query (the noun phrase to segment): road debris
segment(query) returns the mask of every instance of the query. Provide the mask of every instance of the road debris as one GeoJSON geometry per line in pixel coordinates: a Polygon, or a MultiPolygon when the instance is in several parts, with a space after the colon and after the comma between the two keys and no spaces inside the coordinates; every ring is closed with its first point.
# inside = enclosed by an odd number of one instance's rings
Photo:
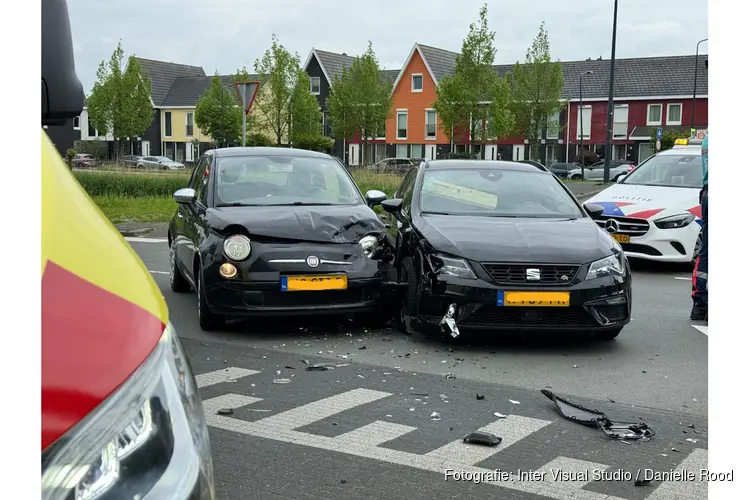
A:
{"type": "Polygon", "coordinates": [[[285,369],[289,369],[294,370],[295,368],[291,366],[285,366],[285,369]]]}
{"type": "Polygon", "coordinates": [[[680,452],[680,450],[676,448],[671,448],[671,451],[678,453],[680,452]]]}
{"type": "Polygon", "coordinates": [[[233,409],[231,408],[222,408],[217,411],[217,414],[220,415],[224,416],[233,415],[233,409]]]}
{"type": "Polygon", "coordinates": [[[502,438],[490,433],[486,432],[479,431],[475,431],[467,435],[463,438],[463,442],[470,444],[475,444],[487,446],[496,446],[502,442],[502,438]]]}
{"type": "Polygon", "coordinates": [[[451,336],[454,338],[458,337],[460,333],[455,321],[454,316],[456,312],[456,304],[450,304],[446,313],[441,320],[440,325],[444,331],[447,329],[451,336]]]}
{"type": "Polygon", "coordinates": [[[647,479],[642,479],[639,478],[635,479],[634,484],[637,487],[651,486],[651,480],[647,479]]]}
{"type": "Polygon", "coordinates": [[[281,378],[277,379],[274,379],[273,382],[275,384],[287,384],[291,382],[291,379],[285,378],[281,378]]]}
{"type": "Polygon", "coordinates": [[[441,420],[440,414],[437,412],[433,412],[431,415],[431,420],[438,421],[436,420],[441,420]]]}
{"type": "Polygon", "coordinates": [[[334,368],[331,366],[327,365],[315,364],[317,365],[312,365],[305,367],[306,371],[324,371],[331,370],[334,368]]]}
{"type": "Polygon", "coordinates": [[[573,403],[555,395],[550,390],[542,389],[542,394],[549,399],[554,402],[559,412],[564,418],[580,424],[592,427],[597,427],[604,432],[604,434],[613,439],[623,440],[648,439],[655,435],[654,431],[644,422],[630,423],[632,422],[618,422],[612,421],[602,412],[596,409],[590,409],[578,404],[573,403]]]}
{"type": "Polygon", "coordinates": [[[509,399],[509,402],[515,405],[519,405],[520,403],[520,402],[515,400],[509,399]]]}
{"type": "Polygon", "coordinates": [[[360,350],[364,350],[368,348],[366,347],[368,346],[364,345],[358,348],[360,350]]]}
{"type": "Polygon", "coordinates": [[[695,444],[699,441],[697,439],[689,438],[687,438],[686,441],[691,443],[695,444]]]}
{"type": "Polygon", "coordinates": [[[445,373],[441,375],[443,376],[447,379],[454,379],[457,377],[454,374],[450,373],[445,373]]]}
{"type": "Polygon", "coordinates": [[[497,412],[495,412],[494,415],[495,416],[499,418],[507,418],[507,415],[497,412]]]}
{"type": "Polygon", "coordinates": [[[476,394],[476,399],[479,400],[484,400],[485,398],[485,396],[484,395],[476,394]]]}

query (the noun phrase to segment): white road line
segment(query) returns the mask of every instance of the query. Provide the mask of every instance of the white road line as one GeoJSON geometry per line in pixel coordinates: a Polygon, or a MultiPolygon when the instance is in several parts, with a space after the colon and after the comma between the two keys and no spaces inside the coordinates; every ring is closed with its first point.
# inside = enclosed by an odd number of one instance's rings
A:
{"type": "Polygon", "coordinates": [[[674,277],[675,280],[685,280],[689,281],[692,280],[692,277],[674,277]]]}
{"type": "Polygon", "coordinates": [[[460,439],[425,454],[430,458],[448,463],[453,463],[457,461],[462,464],[474,465],[509,447],[518,441],[550,424],[550,421],[542,420],[515,415],[510,415],[506,418],[500,419],[478,430],[491,433],[502,437],[502,441],[499,445],[492,447],[479,446],[465,443],[460,439]]]}
{"type": "Polygon", "coordinates": [[[260,373],[259,371],[232,367],[222,369],[198,375],[195,377],[198,387],[201,388],[225,382],[235,381],[236,379],[260,373]]]}
{"type": "MultiPolygon", "coordinates": [[[[355,444],[345,439],[316,435],[292,430],[302,426],[363,404],[381,399],[392,394],[364,389],[357,389],[253,422],[217,415],[216,410],[227,407],[237,409],[243,404],[251,404],[260,400],[256,398],[230,394],[203,401],[208,426],[248,435],[366,458],[437,473],[446,478],[446,468],[476,475],[489,484],[559,500],[570,500],[572,486],[562,481],[549,482],[541,481],[521,481],[519,477],[509,481],[494,481],[495,471],[461,463],[458,459],[449,464],[442,460],[423,455],[380,447],[372,444],[378,442],[385,437],[395,435],[396,427],[377,425],[364,426],[377,434],[355,444]]],[[[576,486],[575,495],[576,500],[625,500],[619,497],[581,489],[576,486]]],[[[518,419],[506,419],[506,434],[520,439],[523,430],[514,430],[513,422],[523,425],[526,433],[530,430],[529,422],[518,419]]],[[[592,467],[591,463],[566,459],[565,465],[576,469],[592,467]]],[[[366,432],[361,428],[349,433],[357,432],[361,435],[366,432]]],[[[409,426],[400,426],[399,432],[405,431],[409,426]]]]}
{"type": "Polygon", "coordinates": [[[377,446],[407,434],[418,428],[379,420],[333,438],[337,441],[340,441],[342,446],[377,446]]]}
{"type": "Polygon", "coordinates": [[[594,476],[594,470],[602,471],[610,468],[606,465],[565,457],[558,457],[537,470],[538,475],[543,478],[544,484],[553,491],[559,492],[563,487],[567,490],[570,498],[579,498],[581,493],[581,489],[587,485],[594,476]],[[586,477],[587,481],[578,479],[586,477]]]}
{"type": "Polygon", "coordinates": [[[700,481],[700,471],[703,469],[708,469],[708,450],[699,448],[692,451],[679,466],[672,469],[677,472],[685,470],[696,474],[696,481],[689,481],[684,479],[679,481],[666,481],[661,483],[645,500],[672,500],[678,498],[682,500],[703,500],[708,498],[708,481],[700,481]]]}
{"type": "Polygon", "coordinates": [[[691,325],[691,326],[707,336],[708,336],[708,328],[707,326],[695,325],[691,325]]]}
{"type": "Polygon", "coordinates": [[[150,270],[148,271],[152,274],[167,275],[169,275],[169,272],[164,271],[160,271],[150,270]]]}
{"type": "Polygon", "coordinates": [[[129,242],[142,243],[166,243],[168,240],[165,238],[155,238],[135,237],[125,237],[124,239],[129,242]]]}

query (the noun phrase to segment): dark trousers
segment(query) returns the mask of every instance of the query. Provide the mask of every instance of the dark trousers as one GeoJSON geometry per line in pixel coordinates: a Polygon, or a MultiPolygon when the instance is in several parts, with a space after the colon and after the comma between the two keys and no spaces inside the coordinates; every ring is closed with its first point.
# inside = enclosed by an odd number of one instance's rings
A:
{"type": "Polygon", "coordinates": [[[706,186],[701,200],[702,222],[702,230],[701,247],[697,258],[693,276],[693,289],[692,293],[694,305],[707,306],[708,302],[708,290],[707,286],[708,280],[708,190],[706,186]]]}

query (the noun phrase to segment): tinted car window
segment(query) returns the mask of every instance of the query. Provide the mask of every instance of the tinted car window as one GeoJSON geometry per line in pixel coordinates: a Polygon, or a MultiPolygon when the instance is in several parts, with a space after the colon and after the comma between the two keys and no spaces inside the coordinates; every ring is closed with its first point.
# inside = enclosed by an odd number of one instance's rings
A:
{"type": "Polygon", "coordinates": [[[196,199],[205,205],[206,204],[209,176],[205,174],[210,164],[211,158],[205,156],[196,172],[197,173],[196,184],[197,182],[196,193],[196,199]]]}
{"type": "Polygon", "coordinates": [[[664,186],[671,187],[701,188],[703,184],[702,162],[700,155],[663,154],[653,156],[641,164],[624,180],[623,184],[664,186]]]}
{"type": "Polygon", "coordinates": [[[328,158],[281,156],[271,155],[267,156],[254,155],[219,158],[217,162],[216,191],[218,204],[276,205],[313,204],[347,205],[360,204],[364,202],[358,189],[342,166],[335,160],[328,158]]]}
{"type": "Polygon", "coordinates": [[[429,170],[425,172],[420,192],[420,208],[422,212],[442,213],[452,215],[482,215],[491,216],[556,218],[563,217],[580,218],[583,214],[578,206],[553,175],[538,171],[524,171],[493,169],[463,169],[429,170]]]}

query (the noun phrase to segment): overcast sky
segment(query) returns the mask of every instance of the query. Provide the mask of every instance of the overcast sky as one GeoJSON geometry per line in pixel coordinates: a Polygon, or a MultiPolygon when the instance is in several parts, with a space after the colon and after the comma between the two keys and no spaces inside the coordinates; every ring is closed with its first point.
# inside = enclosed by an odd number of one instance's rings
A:
{"type": "MultiPolygon", "coordinates": [[[[364,51],[370,39],[382,68],[399,70],[415,42],[460,52],[462,40],[485,0],[462,0],[458,11],[455,0],[381,0],[377,2],[358,0],[113,0],[69,0],[77,70],[87,94],[93,85],[98,64],[110,56],[120,38],[127,55],[201,66],[209,75],[218,70],[221,74],[232,73],[245,64],[251,72],[253,63],[269,47],[272,32],[292,52],[298,52],[303,63],[312,48],[356,55],[364,51]]],[[[553,58],[563,60],[610,57],[613,0],[533,0],[526,3],[501,2],[488,0],[490,28],[496,31],[497,64],[512,63],[523,58],[541,23],[546,21],[553,58]]],[[[629,57],[694,54],[696,42],[707,37],[707,0],[654,1],[648,0],[624,0],[619,2],[617,58],[629,57]]],[[[700,52],[705,53],[708,47],[704,42],[700,52]]]]}

